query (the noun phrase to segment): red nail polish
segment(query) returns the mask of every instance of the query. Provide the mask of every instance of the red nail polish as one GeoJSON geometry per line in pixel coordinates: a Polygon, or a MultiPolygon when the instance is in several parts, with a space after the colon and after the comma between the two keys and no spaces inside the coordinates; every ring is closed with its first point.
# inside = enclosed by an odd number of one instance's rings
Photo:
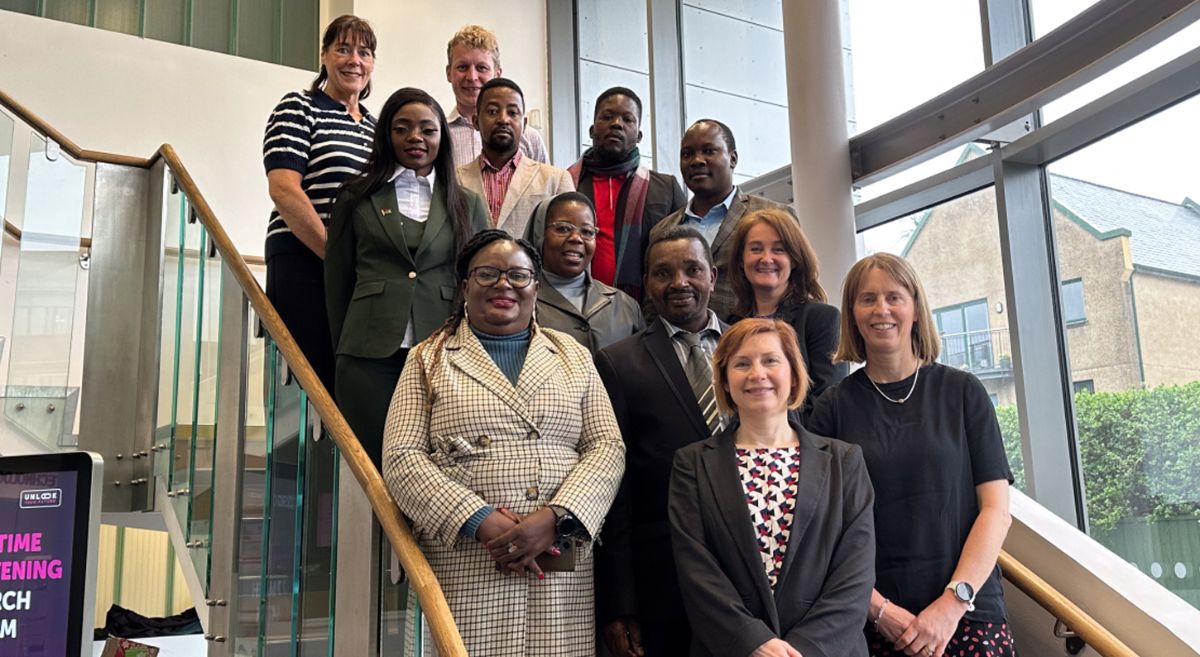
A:
{"type": "Polygon", "coordinates": [[[539,572],[538,574],[538,578],[539,580],[543,580],[545,579],[545,575],[544,572],[539,572]]]}

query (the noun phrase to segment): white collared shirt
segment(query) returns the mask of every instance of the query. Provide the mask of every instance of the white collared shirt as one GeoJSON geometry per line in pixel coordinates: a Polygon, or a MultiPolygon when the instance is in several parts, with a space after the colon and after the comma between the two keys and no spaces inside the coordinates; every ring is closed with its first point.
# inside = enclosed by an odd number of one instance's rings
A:
{"type": "Polygon", "coordinates": [[[435,182],[435,170],[430,170],[428,176],[417,176],[414,170],[398,165],[394,174],[389,180],[394,186],[399,212],[414,221],[425,222],[428,217],[432,200],[433,187],[435,182]]]}

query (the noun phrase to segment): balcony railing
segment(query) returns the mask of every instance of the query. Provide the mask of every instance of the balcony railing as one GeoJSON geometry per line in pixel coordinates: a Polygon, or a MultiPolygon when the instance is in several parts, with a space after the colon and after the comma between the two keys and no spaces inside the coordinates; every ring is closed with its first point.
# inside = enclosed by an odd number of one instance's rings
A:
{"type": "Polygon", "coordinates": [[[1006,327],[986,330],[941,334],[941,353],[938,360],[942,364],[971,372],[981,378],[994,378],[1012,376],[1012,361],[1009,343],[1009,332],[1006,327]]]}

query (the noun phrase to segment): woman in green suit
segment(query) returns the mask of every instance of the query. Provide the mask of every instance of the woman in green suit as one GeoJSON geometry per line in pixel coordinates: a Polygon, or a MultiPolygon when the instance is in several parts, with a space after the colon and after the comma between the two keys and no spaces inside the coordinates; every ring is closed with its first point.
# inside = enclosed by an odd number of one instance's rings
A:
{"type": "Polygon", "coordinates": [[[363,173],[345,185],[340,192],[329,223],[324,268],[327,307],[336,361],[334,396],[345,418],[378,468],[380,461],[383,429],[390,400],[410,348],[429,336],[450,314],[456,291],[453,268],[456,252],[475,233],[487,226],[488,213],[480,198],[457,184],[447,121],[438,103],[424,91],[405,87],[392,94],[380,112],[372,148],[363,173]]]}

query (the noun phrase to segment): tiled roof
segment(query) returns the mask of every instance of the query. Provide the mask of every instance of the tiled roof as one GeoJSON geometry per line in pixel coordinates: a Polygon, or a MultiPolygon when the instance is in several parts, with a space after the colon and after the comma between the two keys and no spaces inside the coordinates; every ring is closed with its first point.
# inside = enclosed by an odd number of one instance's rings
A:
{"type": "Polygon", "coordinates": [[[1102,235],[1116,231],[1128,231],[1130,235],[1132,256],[1135,267],[1143,267],[1200,278],[1200,208],[1192,202],[1174,203],[1139,195],[1060,175],[1050,174],[1051,195],[1056,205],[1077,222],[1082,223],[1094,233],[1102,235]]]}

